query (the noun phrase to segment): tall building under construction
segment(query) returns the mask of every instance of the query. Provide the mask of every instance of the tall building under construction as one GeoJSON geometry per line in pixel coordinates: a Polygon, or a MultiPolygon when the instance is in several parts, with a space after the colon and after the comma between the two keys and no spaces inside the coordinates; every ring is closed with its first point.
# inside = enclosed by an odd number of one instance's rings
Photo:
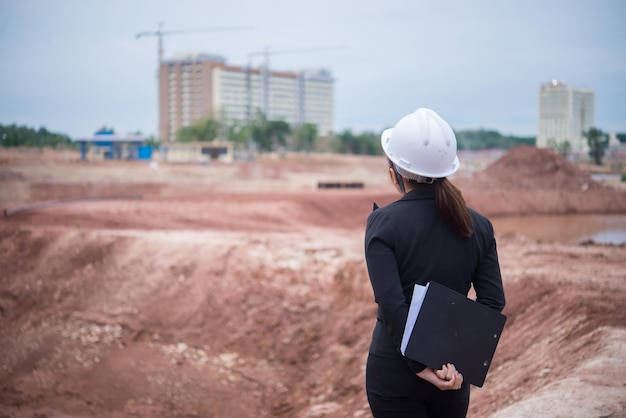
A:
{"type": "Polygon", "coordinates": [[[306,123],[316,124],[319,136],[332,133],[334,120],[334,80],[329,70],[321,69],[296,71],[271,71],[265,66],[257,68],[229,65],[223,57],[209,54],[189,54],[160,62],[159,72],[159,139],[164,142],[176,141],[176,132],[181,128],[192,124],[199,119],[208,118],[228,122],[232,121],[245,122],[260,110],[270,120],[282,120],[294,126],[306,123]]]}
{"type": "Polygon", "coordinates": [[[551,82],[542,84],[539,91],[539,124],[536,145],[541,148],[560,146],[567,141],[570,145],[572,154],[582,154],[588,152],[588,146],[585,137],[585,132],[595,125],[595,95],[594,90],[569,87],[565,83],[555,80],[551,82]]]}

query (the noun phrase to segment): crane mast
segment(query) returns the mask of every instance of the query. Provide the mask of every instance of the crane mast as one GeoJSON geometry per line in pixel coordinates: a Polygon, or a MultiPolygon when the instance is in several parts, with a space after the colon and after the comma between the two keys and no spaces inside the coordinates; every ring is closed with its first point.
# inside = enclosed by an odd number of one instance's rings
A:
{"type": "Polygon", "coordinates": [[[173,30],[163,31],[164,22],[160,22],[157,31],[146,31],[140,32],[135,35],[136,39],[147,36],[156,36],[158,41],[157,60],[157,67],[163,62],[164,52],[164,45],[163,37],[167,35],[177,34],[196,33],[227,31],[245,30],[254,29],[251,27],[228,27],[206,28],[202,29],[180,30],[173,30]]]}
{"type": "Polygon", "coordinates": [[[270,51],[270,47],[268,46],[262,51],[252,52],[248,54],[248,64],[246,68],[246,73],[247,104],[247,108],[246,112],[248,121],[250,120],[252,103],[251,90],[251,58],[255,56],[264,56],[264,61],[261,67],[262,99],[262,111],[268,117],[269,107],[270,85],[270,71],[269,64],[271,55],[280,55],[313,52],[318,52],[342,49],[347,48],[344,46],[314,47],[284,50],[270,51]]]}

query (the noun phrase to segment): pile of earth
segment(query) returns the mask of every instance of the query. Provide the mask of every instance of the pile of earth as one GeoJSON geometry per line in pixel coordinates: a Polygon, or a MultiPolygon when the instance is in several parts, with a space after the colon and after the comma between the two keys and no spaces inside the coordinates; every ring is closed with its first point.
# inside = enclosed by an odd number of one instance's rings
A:
{"type": "Polygon", "coordinates": [[[605,187],[601,184],[593,180],[588,172],[583,172],[576,164],[549,148],[538,148],[525,145],[521,145],[510,150],[498,160],[479,173],[475,176],[483,186],[496,188],[503,187],[514,189],[545,189],[567,191],[576,191],[599,190],[605,187]]]}
{"type": "Polygon", "coordinates": [[[550,149],[541,149],[523,145],[511,149],[500,158],[481,171],[453,180],[461,188],[468,204],[483,213],[492,216],[501,216],[539,214],[606,213],[624,213],[626,209],[626,200],[623,192],[593,180],[588,172],[582,170],[574,163],[550,149]]]}

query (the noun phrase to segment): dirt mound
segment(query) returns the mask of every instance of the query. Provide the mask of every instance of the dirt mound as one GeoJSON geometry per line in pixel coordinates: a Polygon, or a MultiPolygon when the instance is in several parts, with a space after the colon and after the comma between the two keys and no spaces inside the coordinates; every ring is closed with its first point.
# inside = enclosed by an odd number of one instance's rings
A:
{"type": "Polygon", "coordinates": [[[601,184],[591,179],[590,175],[580,170],[577,165],[550,149],[530,147],[532,146],[523,145],[511,149],[498,160],[478,174],[478,179],[492,187],[503,187],[517,189],[542,189],[576,191],[596,190],[604,188],[601,184]]]}
{"type": "Polygon", "coordinates": [[[533,214],[611,213],[624,213],[626,209],[626,199],[623,192],[593,180],[588,172],[580,170],[577,165],[549,149],[539,149],[528,146],[520,146],[510,150],[483,170],[468,176],[460,176],[453,181],[461,188],[468,204],[477,210],[488,216],[526,215],[533,214]]]}

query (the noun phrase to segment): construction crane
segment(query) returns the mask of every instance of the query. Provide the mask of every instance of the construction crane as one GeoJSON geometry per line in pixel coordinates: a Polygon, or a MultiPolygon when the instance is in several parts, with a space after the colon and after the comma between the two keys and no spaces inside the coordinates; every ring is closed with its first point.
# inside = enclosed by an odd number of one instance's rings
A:
{"type": "Polygon", "coordinates": [[[201,29],[181,30],[176,30],[164,31],[163,28],[164,23],[160,21],[159,28],[155,31],[147,31],[141,32],[136,34],[135,38],[137,39],[146,36],[158,36],[158,53],[157,57],[158,61],[157,64],[159,67],[163,60],[164,51],[163,42],[163,36],[172,34],[195,33],[222,31],[247,30],[254,29],[251,27],[232,27],[210,28],[201,29]]]}
{"type": "Polygon", "coordinates": [[[252,99],[251,96],[251,82],[250,78],[251,74],[251,59],[255,56],[264,56],[264,62],[262,66],[262,73],[263,99],[262,103],[263,107],[263,113],[267,116],[269,111],[270,81],[270,68],[269,70],[270,55],[278,55],[326,51],[344,49],[348,47],[344,46],[314,47],[285,50],[270,51],[269,45],[262,51],[252,52],[248,54],[247,79],[247,119],[250,120],[251,114],[252,99]]]}

